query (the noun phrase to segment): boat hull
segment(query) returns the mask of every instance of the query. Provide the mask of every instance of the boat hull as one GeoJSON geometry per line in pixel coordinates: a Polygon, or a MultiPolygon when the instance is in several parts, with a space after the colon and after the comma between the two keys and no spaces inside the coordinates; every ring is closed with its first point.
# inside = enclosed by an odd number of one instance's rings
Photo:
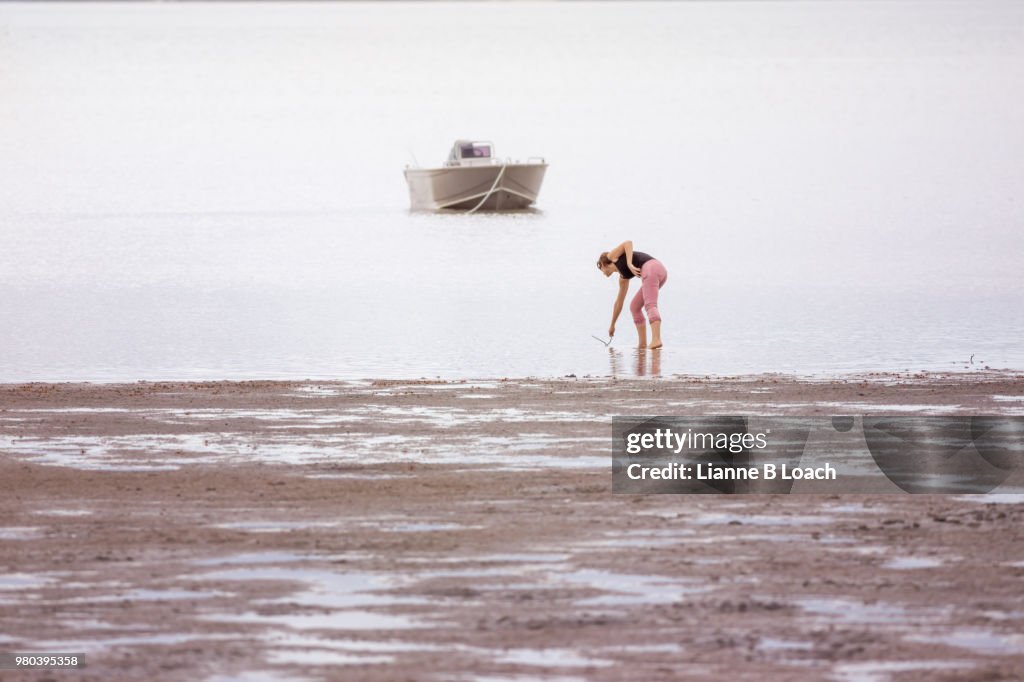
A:
{"type": "Polygon", "coordinates": [[[547,166],[545,162],[501,165],[459,166],[430,169],[405,169],[405,175],[409,188],[411,210],[419,210],[507,211],[524,209],[536,202],[547,166]]]}

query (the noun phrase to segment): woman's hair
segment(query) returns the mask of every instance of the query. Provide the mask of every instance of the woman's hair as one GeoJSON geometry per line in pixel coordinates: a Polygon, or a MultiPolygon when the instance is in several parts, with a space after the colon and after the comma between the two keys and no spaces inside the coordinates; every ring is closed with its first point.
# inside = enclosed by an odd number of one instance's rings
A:
{"type": "Polygon", "coordinates": [[[608,255],[608,252],[602,252],[599,256],[597,262],[597,266],[599,269],[603,268],[612,262],[608,255]]]}

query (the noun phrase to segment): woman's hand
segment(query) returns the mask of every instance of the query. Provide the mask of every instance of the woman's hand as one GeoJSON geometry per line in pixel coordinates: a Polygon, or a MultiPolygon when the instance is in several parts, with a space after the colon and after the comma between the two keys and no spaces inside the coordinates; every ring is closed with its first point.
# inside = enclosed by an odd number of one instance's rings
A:
{"type": "Polygon", "coordinates": [[[615,329],[615,325],[614,323],[609,327],[608,331],[608,335],[610,339],[611,338],[614,337],[615,329]]]}
{"type": "Polygon", "coordinates": [[[637,277],[641,277],[641,269],[637,267],[633,264],[631,260],[627,262],[630,271],[637,277]]]}

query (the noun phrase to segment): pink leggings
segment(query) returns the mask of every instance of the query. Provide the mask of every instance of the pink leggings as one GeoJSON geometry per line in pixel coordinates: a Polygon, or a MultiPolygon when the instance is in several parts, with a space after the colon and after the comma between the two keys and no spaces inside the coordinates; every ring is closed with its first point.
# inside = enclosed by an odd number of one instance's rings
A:
{"type": "Polygon", "coordinates": [[[645,324],[645,320],[641,310],[646,310],[648,319],[652,323],[661,321],[660,313],[657,306],[659,289],[667,280],[667,271],[662,263],[654,258],[644,264],[641,268],[641,274],[642,286],[630,303],[630,309],[635,325],[645,324]]]}

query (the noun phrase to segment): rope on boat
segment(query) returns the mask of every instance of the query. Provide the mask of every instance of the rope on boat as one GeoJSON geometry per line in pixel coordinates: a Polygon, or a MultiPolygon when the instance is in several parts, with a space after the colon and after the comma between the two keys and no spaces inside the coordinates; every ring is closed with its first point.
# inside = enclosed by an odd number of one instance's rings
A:
{"type": "Polygon", "coordinates": [[[501,169],[494,182],[491,188],[474,208],[468,211],[468,215],[476,212],[494,192],[504,173],[507,166],[507,164],[503,164],[501,169]]]}

